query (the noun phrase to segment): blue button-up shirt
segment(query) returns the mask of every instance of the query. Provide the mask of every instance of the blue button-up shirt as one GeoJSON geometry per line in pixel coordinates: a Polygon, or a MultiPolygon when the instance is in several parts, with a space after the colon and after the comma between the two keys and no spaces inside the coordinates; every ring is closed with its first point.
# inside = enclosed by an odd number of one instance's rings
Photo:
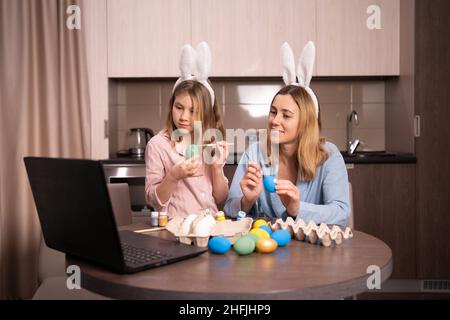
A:
{"type": "MultiPolygon", "coordinates": [[[[323,147],[330,152],[328,159],[322,165],[317,168],[315,177],[309,181],[304,181],[298,178],[296,184],[300,194],[300,208],[297,217],[302,219],[307,223],[311,220],[318,224],[322,223],[346,226],[350,212],[348,179],[347,170],[342,155],[336,146],[330,142],[326,142],[323,147]]],[[[239,184],[246,172],[249,160],[258,163],[261,168],[263,168],[263,158],[260,147],[258,143],[254,143],[245,151],[235,172],[228,196],[225,205],[224,210],[227,215],[231,217],[236,217],[241,208],[241,199],[243,194],[239,184]]],[[[248,214],[254,218],[260,217],[277,218],[282,218],[284,221],[288,216],[287,212],[279,197],[276,193],[271,193],[264,189],[248,214]]]]}

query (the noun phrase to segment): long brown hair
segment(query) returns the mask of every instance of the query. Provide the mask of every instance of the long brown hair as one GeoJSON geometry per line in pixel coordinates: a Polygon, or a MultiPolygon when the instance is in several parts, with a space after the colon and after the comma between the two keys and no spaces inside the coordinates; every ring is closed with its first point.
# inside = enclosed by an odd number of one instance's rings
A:
{"type": "MultiPolygon", "coordinates": [[[[302,180],[312,180],[315,176],[317,167],[323,164],[327,160],[329,153],[324,149],[325,138],[320,136],[320,129],[321,125],[320,120],[320,111],[317,119],[313,101],[305,89],[299,86],[289,85],[279,90],[272,100],[271,106],[277,95],[290,95],[298,106],[300,112],[299,119],[297,147],[297,151],[298,171],[299,175],[302,180]]],[[[268,135],[268,142],[267,147],[270,153],[271,147],[270,135],[268,135]]]]}
{"type": "MultiPolygon", "coordinates": [[[[201,121],[203,132],[211,128],[218,129],[222,134],[224,140],[225,138],[225,130],[223,126],[222,118],[219,105],[216,97],[214,100],[214,106],[212,106],[211,97],[209,91],[204,85],[197,81],[191,80],[187,80],[180,83],[175,89],[169,101],[168,115],[166,121],[165,130],[171,137],[173,132],[177,129],[174,123],[172,113],[173,105],[177,96],[183,93],[186,93],[190,96],[193,107],[196,112],[194,112],[195,117],[194,120],[201,121]]],[[[200,143],[209,143],[213,141],[203,141],[200,143]]]]}

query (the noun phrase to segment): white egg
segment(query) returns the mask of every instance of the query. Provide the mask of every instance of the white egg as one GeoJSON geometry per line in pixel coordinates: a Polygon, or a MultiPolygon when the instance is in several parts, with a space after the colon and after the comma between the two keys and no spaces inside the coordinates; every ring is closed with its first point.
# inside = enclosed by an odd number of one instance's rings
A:
{"type": "Polygon", "coordinates": [[[182,235],[186,235],[190,234],[192,230],[191,229],[192,222],[197,218],[197,215],[193,214],[191,214],[186,217],[181,225],[180,230],[180,234],[182,235]]]}
{"type": "Polygon", "coordinates": [[[193,233],[197,236],[204,237],[209,236],[213,227],[216,223],[216,220],[211,216],[213,215],[206,215],[204,218],[199,221],[198,222],[194,227],[193,233]]]}

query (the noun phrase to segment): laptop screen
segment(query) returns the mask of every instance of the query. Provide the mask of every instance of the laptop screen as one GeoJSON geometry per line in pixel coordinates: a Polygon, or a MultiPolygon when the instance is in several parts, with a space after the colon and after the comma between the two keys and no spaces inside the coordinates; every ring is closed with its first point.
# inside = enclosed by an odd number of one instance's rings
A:
{"type": "Polygon", "coordinates": [[[46,244],[51,248],[108,266],[116,266],[119,270],[123,268],[124,263],[116,224],[114,217],[101,163],[97,161],[77,159],[67,159],[32,157],[26,157],[24,160],[46,244]]]}

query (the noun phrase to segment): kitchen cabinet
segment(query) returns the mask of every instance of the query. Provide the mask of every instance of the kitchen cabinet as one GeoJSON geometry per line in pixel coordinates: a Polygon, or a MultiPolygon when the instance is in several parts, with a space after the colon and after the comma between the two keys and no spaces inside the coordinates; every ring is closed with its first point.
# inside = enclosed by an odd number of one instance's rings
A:
{"type": "Polygon", "coordinates": [[[379,238],[388,244],[393,253],[394,268],[391,279],[416,279],[416,237],[415,198],[415,164],[356,164],[354,165],[347,165],[348,169],[349,180],[352,184],[353,192],[354,228],[379,238]]]}
{"type": "Polygon", "coordinates": [[[91,159],[103,159],[108,157],[108,138],[105,133],[107,130],[108,108],[108,82],[107,49],[107,0],[97,0],[95,1],[85,0],[81,2],[83,22],[82,27],[86,52],[87,69],[89,90],[91,135],[91,159]]]}
{"type": "Polygon", "coordinates": [[[416,133],[415,146],[417,161],[416,175],[418,200],[417,207],[417,239],[418,275],[420,279],[450,279],[450,179],[450,137],[449,114],[450,98],[448,85],[450,81],[449,65],[450,57],[450,49],[448,43],[450,35],[450,20],[447,15],[450,10],[450,1],[435,1],[431,6],[428,2],[416,1],[415,6],[415,59],[414,98],[416,115],[420,116],[420,124],[416,133]]]}
{"type": "Polygon", "coordinates": [[[190,1],[180,0],[132,0],[108,0],[107,6],[108,28],[108,77],[175,77],[179,75],[179,57],[182,46],[191,42],[190,1]]]}
{"type": "Polygon", "coordinates": [[[213,60],[212,69],[212,76],[273,76],[280,77],[282,72],[280,61],[280,47],[286,40],[290,44],[294,51],[296,63],[300,55],[302,49],[308,40],[315,41],[315,21],[316,1],[306,0],[286,0],[282,1],[264,0],[231,0],[227,1],[219,0],[192,0],[192,43],[196,44],[202,41],[207,41],[211,48],[213,60]]]}
{"type": "Polygon", "coordinates": [[[294,51],[296,61],[307,41],[311,40],[316,43],[317,53],[314,76],[374,76],[399,75],[399,23],[400,17],[399,0],[286,0],[282,1],[264,0],[193,0],[189,1],[179,0],[108,0],[107,12],[108,22],[108,77],[178,77],[179,50],[188,42],[195,46],[202,41],[207,41],[211,48],[213,61],[211,75],[227,77],[281,76],[280,47],[284,41],[289,42],[294,51]]]}
{"type": "Polygon", "coordinates": [[[317,0],[317,76],[374,76],[399,75],[400,18],[400,0],[317,0]]]}

